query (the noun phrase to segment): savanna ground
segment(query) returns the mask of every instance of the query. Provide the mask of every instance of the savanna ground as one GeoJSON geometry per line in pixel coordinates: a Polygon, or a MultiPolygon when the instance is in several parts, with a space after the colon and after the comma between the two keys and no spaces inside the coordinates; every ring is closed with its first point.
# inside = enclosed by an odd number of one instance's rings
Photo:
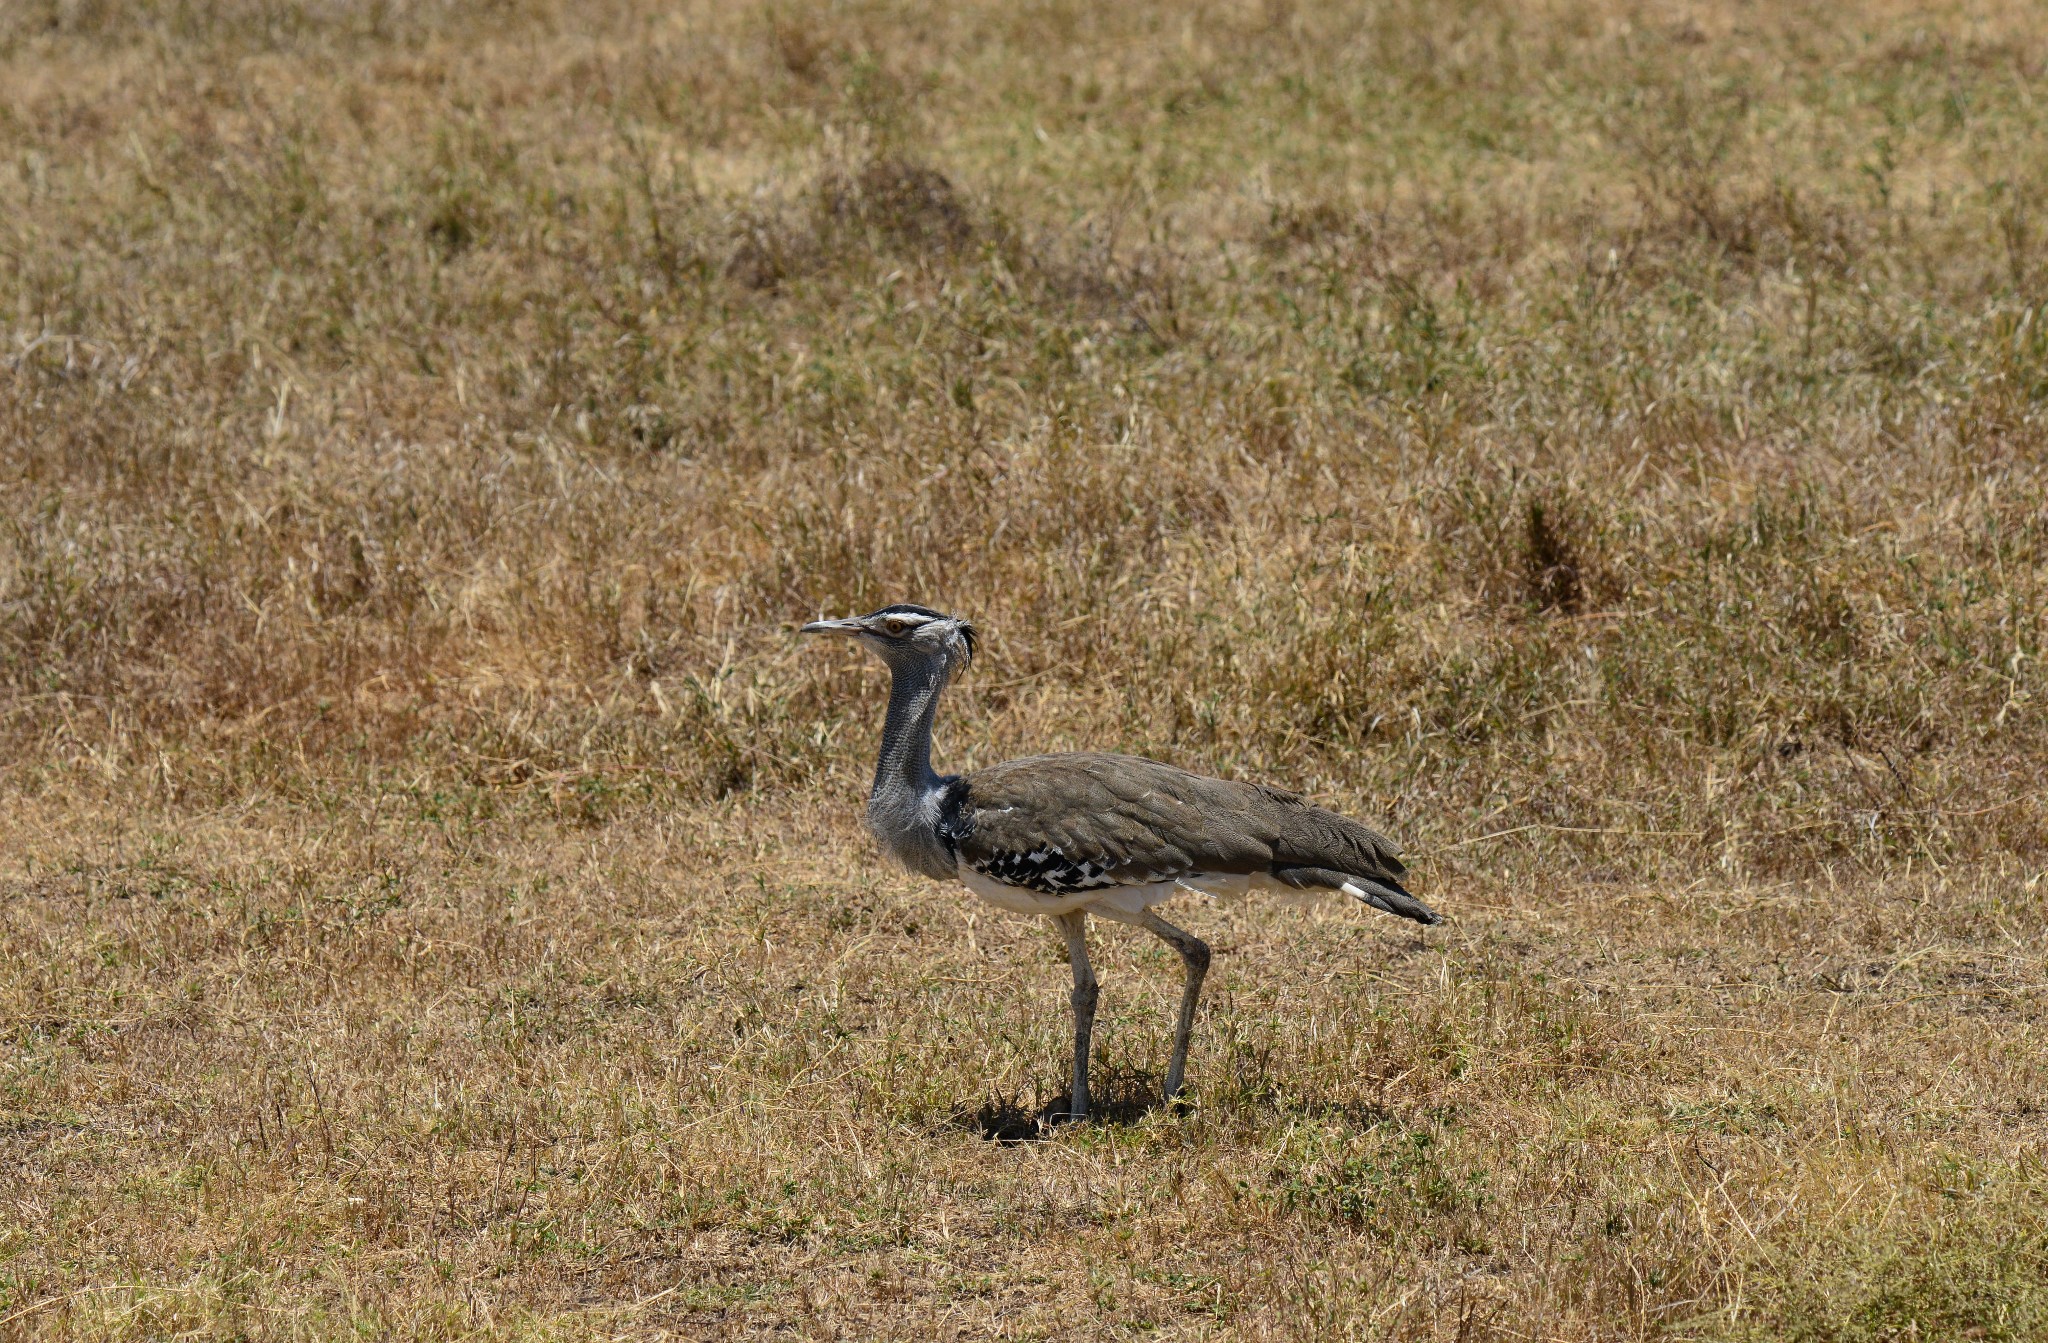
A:
{"type": "Polygon", "coordinates": [[[2048,595],[2048,37],[2028,4],[1220,3],[717,4],[19,0],[0,10],[0,736],[0,1335],[27,1338],[893,1337],[1879,1340],[2048,1337],[2046,599],[2048,595]],[[1152,939],[1100,930],[1111,1118],[1012,1143],[985,1134],[1061,1089],[1067,973],[1051,932],[877,867],[856,823],[883,685],[849,648],[799,645],[792,623],[911,598],[972,614],[989,640],[942,722],[942,764],[1089,745],[1294,785],[1393,828],[1447,925],[1427,932],[1353,908],[1180,907],[1219,950],[1184,1114],[1138,1105],[1162,1065],[1179,967],[1152,939]]]}

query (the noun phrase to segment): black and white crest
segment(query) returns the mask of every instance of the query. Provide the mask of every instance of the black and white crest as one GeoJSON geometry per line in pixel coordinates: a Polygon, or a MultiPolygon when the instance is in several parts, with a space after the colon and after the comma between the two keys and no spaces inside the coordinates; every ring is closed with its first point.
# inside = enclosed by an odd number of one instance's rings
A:
{"type": "Polygon", "coordinates": [[[970,622],[915,603],[895,603],[879,609],[862,619],[872,621],[895,617],[916,621],[919,629],[934,622],[943,622],[951,627],[964,661],[970,663],[978,648],[979,634],[977,628],[970,622]]]}

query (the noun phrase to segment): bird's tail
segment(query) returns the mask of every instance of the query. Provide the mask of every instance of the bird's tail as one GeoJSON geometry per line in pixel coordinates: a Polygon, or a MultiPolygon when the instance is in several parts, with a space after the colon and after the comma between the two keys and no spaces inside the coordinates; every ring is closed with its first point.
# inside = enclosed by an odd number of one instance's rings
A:
{"type": "Polygon", "coordinates": [[[1381,911],[1427,925],[1440,924],[1442,916],[1407,891],[1392,876],[1368,877],[1317,867],[1292,866],[1274,868],[1271,873],[1276,880],[1298,889],[1324,889],[1339,891],[1381,911]]]}

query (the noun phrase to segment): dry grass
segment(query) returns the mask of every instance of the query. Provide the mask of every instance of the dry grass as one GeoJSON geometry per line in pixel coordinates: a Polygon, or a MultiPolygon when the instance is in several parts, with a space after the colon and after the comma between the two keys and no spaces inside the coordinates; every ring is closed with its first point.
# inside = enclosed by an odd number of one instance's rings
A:
{"type": "MultiPolygon", "coordinates": [[[[0,662],[6,754],[0,929],[0,1335],[31,1338],[616,1336],[2016,1339],[2048,1336],[2044,599],[2048,599],[2048,143],[2039,135],[2039,15],[2026,5],[1251,4],[648,5],[26,0],[0,9],[0,662]],[[1449,926],[1423,935],[1352,910],[1188,909],[1222,953],[1191,1069],[1198,1105],[996,1144],[974,1119],[1045,1099],[1061,1078],[1065,973],[1047,932],[874,869],[854,823],[881,686],[843,652],[792,646],[790,621],[909,597],[973,613],[993,636],[944,727],[948,763],[1088,744],[1289,783],[1392,823],[1449,926]]],[[[1174,972],[1163,950],[1108,932],[1101,1065],[1134,1098],[1163,1058],[1174,972]]]]}

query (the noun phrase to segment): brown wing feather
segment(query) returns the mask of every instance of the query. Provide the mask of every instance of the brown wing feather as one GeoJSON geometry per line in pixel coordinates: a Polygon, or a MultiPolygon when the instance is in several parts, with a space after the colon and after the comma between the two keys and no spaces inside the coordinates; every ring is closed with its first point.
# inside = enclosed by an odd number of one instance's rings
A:
{"type": "Polygon", "coordinates": [[[1316,868],[1391,880],[1404,871],[1391,839],[1285,791],[1197,775],[1153,760],[1108,754],[1079,753],[1022,758],[966,775],[958,841],[961,857],[977,868],[1010,857],[1048,852],[1097,868],[1118,883],[1165,879],[1190,872],[1254,874],[1281,868],[1316,868]]]}
{"type": "Polygon", "coordinates": [[[1298,796],[1275,789],[1257,789],[1268,798],[1281,835],[1276,854],[1276,864],[1320,867],[1364,876],[1397,878],[1407,870],[1399,857],[1399,848],[1390,838],[1347,817],[1313,805],[1298,796]]]}

